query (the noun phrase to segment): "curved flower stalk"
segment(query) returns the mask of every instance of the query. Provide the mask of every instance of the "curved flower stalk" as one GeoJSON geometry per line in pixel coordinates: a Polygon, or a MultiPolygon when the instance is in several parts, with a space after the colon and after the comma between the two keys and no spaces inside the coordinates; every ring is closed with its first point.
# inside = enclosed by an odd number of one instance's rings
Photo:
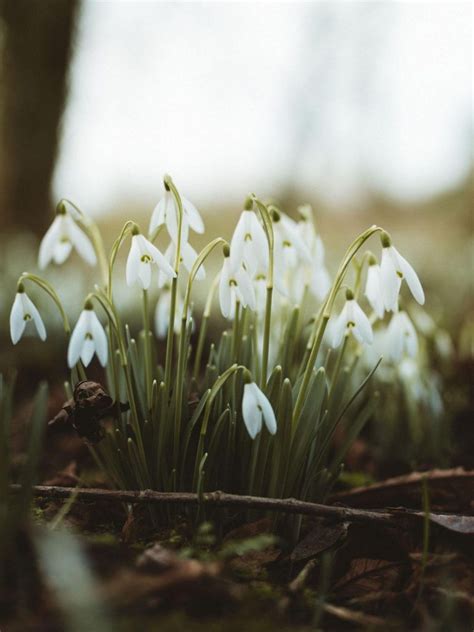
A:
{"type": "Polygon", "coordinates": [[[384,231],[381,236],[381,241],[383,247],[381,261],[381,276],[382,294],[386,311],[397,311],[398,307],[398,298],[403,279],[405,279],[410,290],[416,301],[420,304],[424,304],[425,298],[423,289],[418,277],[412,266],[402,256],[392,244],[390,236],[384,231]]]}
{"type": "Polygon", "coordinates": [[[139,285],[142,289],[146,290],[150,287],[152,271],[151,266],[154,265],[167,276],[170,278],[176,277],[176,273],[161,252],[135,228],[132,237],[131,249],[128,256],[126,268],[126,280],[128,286],[139,285]]]}
{"type": "Polygon", "coordinates": [[[230,260],[230,251],[228,246],[224,246],[224,259],[221,271],[219,286],[219,299],[221,311],[225,318],[232,319],[235,311],[236,302],[255,311],[256,305],[256,301],[254,289],[249,275],[243,266],[233,272],[231,271],[230,260]]]}
{"type": "Polygon", "coordinates": [[[251,438],[255,439],[257,435],[261,432],[264,422],[269,434],[274,435],[277,431],[277,423],[273,409],[268,399],[260,389],[255,382],[250,381],[245,384],[242,405],[242,413],[244,422],[247,430],[251,438]]]}
{"type": "Polygon", "coordinates": [[[234,272],[240,269],[243,264],[251,277],[255,274],[258,268],[267,271],[269,263],[268,244],[265,232],[259,220],[253,210],[251,210],[252,200],[250,199],[245,204],[251,208],[244,208],[234,231],[230,244],[230,269],[234,272]]]}
{"type": "MultiPolygon", "coordinates": [[[[150,223],[149,234],[151,237],[160,226],[165,225],[172,240],[177,244],[179,232],[179,225],[178,210],[175,198],[165,180],[164,185],[165,190],[163,196],[153,211],[150,223]]],[[[182,243],[187,242],[188,238],[189,228],[200,234],[204,233],[204,224],[200,214],[196,207],[187,199],[181,196],[183,212],[182,220],[181,237],[182,243]]]]}
{"type": "Polygon", "coordinates": [[[354,298],[352,291],[346,290],[346,302],[330,331],[331,345],[334,348],[338,348],[346,334],[352,334],[359,343],[373,344],[373,334],[371,325],[367,317],[354,298]]]}
{"type": "Polygon", "coordinates": [[[405,354],[412,358],[416,357],[418,350],[418,339],[415,327],[405,311],[399,311],[393,315],[387,330],[386,337],[386,351],[388,358],[394,362],[398,362],[402,357],[405,354]]]}
{"type": "Polygon", "coordinates": [[[95,265],[97,261],[96,254],[92,243],[88,237],[77,225],[74,220],[68,212],[64,204],[58,206],[56,217],[44,236],[40,244],[38,264],[40,269],[45,269],[52,260],[59,265],[66,261],[74,247],[82,258],[90,265],[95,265]]]}
{"type": "Polygon", "coordinates": [[[38,310],[26,293],[23,285],[19,283],[10,315],[10,332],[12,343],[15,344],[21,339],[29,322],[33,323],[39,336],[42,341],[46,340],[47,334],[43,321],[38,310]]]}
{"type": "Polygon", "coordinates": [[[68,353],[68,364],[70,368],[74,367],[80,359],[86,368],[89,365],[95,352],[102,366],[106,367],[108,354],[107,341],[107,337],[105,331],[93,309],[92,304],[88,301],[86,301],[84,308],[80,315],[72,334],[69,342],[68,353]]]}

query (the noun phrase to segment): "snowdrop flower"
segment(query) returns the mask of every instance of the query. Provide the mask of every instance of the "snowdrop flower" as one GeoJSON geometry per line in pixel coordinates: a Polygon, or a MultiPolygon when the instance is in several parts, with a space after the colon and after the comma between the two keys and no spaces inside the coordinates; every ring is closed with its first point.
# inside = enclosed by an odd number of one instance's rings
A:
{"type": "MultiPolygon", "coordinates": [[[[154,316],[154,324],[157,337],[161,339],[166,338],[168,330],[171,305],[171,287],[168,285],[161,290],[156,306],[154,316]]],[[[183,309],[183,299],[178,290],[176,298],[176,306],[174,324],[174,332],[179,335],[181,328],[181,321],[183,309]]],[[[188,317],[190,315],[188,310],[188,317]]]]}
{"type": "MultiPolygon", "coordinates": [[[[180,263],[182,263],[189,273],[190,272],[198,256],[196,252],[189,243],[182,243],[180,246],[180,263]]],[[[165,258],[170,265],[173,266],[175,261],[176,251],[176,245],[172,240],[164,254],[165,258]]],[[[158,287],[161,288],[167,283],[169,277],[164,271],[160,270],[158,278],[158,287]]],[[[195,279],[199,281],[204,280],[206,275],[204,266],[202,264],[198,270],[195,279]]]]}
{"type": "Polygon", "coordinates": [[[138,232],[133,233],[131,247],[126,266],[126,280],[128,286],[139,285],[142,289],[146,290],[150,287],[152,270],[150,265],[155,264],[159,270],[169,277],[175,277],[176,273],[163,255],[154,245],[138,232]]]}
{"type": "Polygon", "coordinates": [[[377,262],[376,258],[370,254],[365,291],[365,295],[374,312],[380,320],[383,318],[385,309],[382,291],[381,274],[381,269],[377,262]]]}
{"type": "Polygon", "coordinates": [[[269,256],[267,239],[263,227],[255,214],[252,210],[244,209],[242,213],[233,234],[230,244],[230,265],[232,270],[238,270],[243,263],[252,277],[259,266],[264,270],[268,269],[269,256]]]}
{"type": "MultiPolygon", "coordinates": [[[[149,235],[153,234],[157,228],[165,223],[169,234],[174,243],[178,241],[178,208],[174,197],[167,184],[164,182],[165,191],[163,196],[156,206],[152,214],[149,229],[149,235]]],[[[187,242],[189,230],[189,227],[201,235],[204,231],[204,224],[199,212],[191,202],[182,196],[181,197],[183,210],[181,240],[183,242],[187,242]]]]}
{"type": "Polygon", "coordinates": [[[224,259],[219,284],[219,299],[221,311],[225,318],[232,318],[236,302],[240,302],[244,307],[248,306],[251,310],[255,310],[256,306],[256,301],[254,289],[250,278],[247,272],[242,266],[235,272],[231,272],[230,265],[230,252],[228,246],[224,246],[224,259]]]}
{"type": "Polygon", "coordinates": [[[28,322],[32,321],[41,340],[45,340],[47,335],[43,321],[36,307],[26,293],[22,284],[19,284],[10,315],[10,333],[13,344],[16,344],[22,336],[28,322]]]}
{"type": "Polygon", "coordinates": [[[91,303],[87,301],[81,313],[71,336],[68,349],[68,364],[71,369],[80,359],[86,368],[89,365],[95,352],[102,366],[106,366],[108,351],[106,333],[97,316],[94,311],[91,303]]]}
{"type": "Polygon", "coordinates": [[[297,223],[297,228],[300,235],[307,246],[312,259],[310,266],[309,282],[308,285],[313,295],[319,300],[324,299],[330,287],[330,277],[325,264],[325,251],[323,242],[320,236],[316,233],[313,220],[313,213],[310,205],[303,205],[297,208],[303,219],[297,223]]]}
{"type": "Polygon", "coordinates": [[[298,226],[294,221],[284,214],[272,208],[273,227],[275,239],[275,261],[279,262],[280,268],[295,267],[301,260],[311,264],[311,254],[305,242],[298,232],[298,226]]]}
{"type": "Polygon", "coordinates": [[[400,311],[393,315],[388,327],[386,335],[386,353],[388,358],[395,362],[399,362],[402,357],[405,353],[412,358],[416,357],[418,350],[418,340],[416,331],[406,312],[400,311]]]}
{"type": "Polygon", "coordinates": [[[419,304],[424,304],[425,299],[422,286],[416,273],[412,267],[400,254],[391,243],[391,239],[387,233],[383,232],[381,236],[382,245],[381,270],[381,279],[383,300],[387,311],[397,311],[398,305],[398,297],[403,279],[405,279],[410,290],[413,296],[419,304]]]}
{"type": "Polygon", "coordinates": [[[277,425],[275,415],[271,405],[268,399],[255,383],[251,381],[245,384],[242,403],[242,413],[244,422],[249,435],[253,440],[261,432],[263,423],[264,422],[270,434],[274,435],[277,430],[277,425]]]}
{"type": "Polygon", "coordinates": [[[39,250],[39,269],[45,269],[52,259],[56,264],[61,264],[65,262],[74,247],[82,258],[90,265],[95,265],[97,260],[93,246],[90,240],[87,236],[77,225],[71,216],[67,211],[65,206],[61,204],[58,209],[56,216],[53,222],[42,239],[39,250]]]}
{"type": "Polygon", "coordinates": [[[367,317],[358,304],[351,290],[346,290],[346,302],[341,312],[334,323],[330,331],[331,346],[336,349],[341,343],[346,333],[351,333],[359,343],[363,343],[372,344],[373,340],[373,334],[371,325],[367,317]]]}

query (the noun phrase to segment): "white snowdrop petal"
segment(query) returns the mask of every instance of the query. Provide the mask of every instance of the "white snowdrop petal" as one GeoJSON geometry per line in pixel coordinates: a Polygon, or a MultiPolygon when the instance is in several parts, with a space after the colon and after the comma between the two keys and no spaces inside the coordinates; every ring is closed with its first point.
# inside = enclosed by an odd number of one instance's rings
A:
{"type": "Polygon", "coordinates": [[[24,319],[24,314],[22,298],[22,293],[17,293],[14,300],[10,314],[10,333],[11,339],[13,344],[17,344],[23,334],[26,325],[26,321],[24,319]]]}
{"type": "Polygon", "coordinates": [[[95,349],[98,358],[102,366],[105,367],[107,363],[108,351],[108,346],[106,333],[95,312],[93,312],[90,321],[95,345],[95,349]]]}
{"type": "Polygon", "coordinates": [[[262,411],[263,419],[268,430],[270,434],[274,435],[277,430],[277,425],[275,415],[272,407],[269,401],[263,392],[259,388],[258,390],[257,401],[262,411]]]}
{"type": "Polygon", "coordinates": [[[182,202],[184,211],[187,215],[189,224],[192,229],[196,232],[201,234],[204,233],[205,227],[201,216],[199,212],[195,206],[186,198],[182,197],[182,202]]]}
{"type": "Polygon", "coordinates": [[[236,278],[243,301],[244,305],[249,307],[251,310],[255,310],[256,304],[255,294],[253,286],[251,281],[247,273],[241,268],[236,274],[236,278]]]}
{"type": "Polygon", "coordinates": [[[165,221],[165,197],[163,197],[158,203],[153,210],[150,222],[149,229],[149,235],[151,235],[155,232],[158,227],[162,225],[165,221]]]}
{"type": "Polygon", "coordinates": [[[42,341],[46,340],[47,335],[44,323],[38,310],[34,304],[28,296],[24,294],[25,307],[32,318],[39,336],[42,341]]]}
{"type": "Polygon", "coordinates": [[[95,265],[97,261],[96,255],[92,243],[85,233],[81,230],[70,216],[66,216],[65,219],[68,234],[71,242],[74,246],[81,257],[90,265],[95,265]]]}
{"type": "Polygon", "coordinates": [[[72,250],[72,243],[68,240],[63,240],[56,242],[53,248],[53,258],[54,262],[58,265],[62,265],[68,258],[72,250]]]}
{"type": "Polygon", "coordinates": [[[414,269],[402,255],[394,248],[402,272],[409,288],[413,296],[418,303],[422,305],[424,304],[425,300],[424,292],[420,281],[414,269]]]}
{"type": "Polygon", "coordinates": [[[245,385],[242,403],[242,412],[244,423],[251,438],[254,439],[261,430],[262,426],[262,413],[257,404],[258,402],[254,387],[256,387],[256,385],[252,383],[245,385]]]}
{"type": "Polygon", "coordinates": [[[246,223],[245,214],[249,211],[244,211],[241,215],[238,222],[231,239],[230,246],[230,267],[232,271],[238,270],[241,265],[244,258],[244,248],[246,229],[246,223]]]}
{"type": "Polygon", "coordinates": [[[80,358],[86,368],[90,363],[94,354],[95,348],[94,342],[91,338],[87,338],[83,341],[80,358]]]}
{"type": "Polygon", "coordinates": [[[42,270],[47,267],[54,255],[54,247],[60,235],[61,229],[61,224],[60,220],[61,218],[58,214],[45,234],[41,242],[39,250],[38,263],[40,269],[42,270]]]}
{"type": "Polygon", "coordinates": [[[77,363],[81,355],[83,341],[87,332],[87,310],[83,310],[80,315],[75,327],[70,338],[68,349],[68,366],[71,368],[77,363]]]}
{"type": "Polygon", "coordinates": [[[347,324],[347,311],[346,304],[343,309],[337,318],[334,322],[331,328],[330,335],[330,343],[333,348],[338,348],[342,342],[343,339],[346,332],[347,324]]]}
{"type": "Polygon", "coordinates": [[[129,287],[135,284],[137,280],[141,254],[136,238],[137,236],[132,236],[131,248],[127,259],[126,268],[126,282],[129,287]]]}
{"type": "Polygon", "coordinates": [[[173,268],[167,260],[165,256],[150,242],[144,238],[143,239],[145,243],[144,248],[146,249],[146,253],[151,257],[153,261],[162,271],[165,275],[171,278],[175,277],[176,274],[173,268]]]}
{"type": "Polygon", "coordinates": [[[386,311],[396,311],[398,306],[398,299],[401,283],[401,279],[397,273],[389,248],[383,248],[382,253],[380,269],[381,287],[386,311]]]}
{"type": "Polygon", "coordinates": [[[364,342],[368,344],[372,344],[373,340],[373,333],[371,325],[369,320],[366,315],[355,300],[353,300],[353,315],[356,327],[358,331],[359,331],[364,342]]]}
{"type": "Polygon", "coordinates": [[[149,262],[140,261],[138,269],[138,278],[140,287],[145,290],[149,289],[151,282],[151,263],[149,262]]]}

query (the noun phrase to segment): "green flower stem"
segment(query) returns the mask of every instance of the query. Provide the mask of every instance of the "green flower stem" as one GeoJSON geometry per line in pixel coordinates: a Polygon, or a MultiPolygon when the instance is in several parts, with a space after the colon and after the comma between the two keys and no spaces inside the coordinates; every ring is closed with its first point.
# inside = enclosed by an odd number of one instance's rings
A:
{"type": "Polygon", "coordinates": [[[270,336],[271,318],[271,313],[273,289],[273,286],[267,286],[266,300],[263,343],[262,358],[262,363],[260,379],[260,387],[264,390],[267,380],[270,336]]]}
{"type": "Polygon", "coordinates": [[[150,322],[149,307],[148,294],[147,290],[143,290],[143,300],[142,304],[143,308],[144,345],[145,357],[145,384],[147,407],[147,411],[151,411],[152,401],[152,352],[150,342],[150,322]]]}
{"type": "Polygon", "coordinates": [[[174,332],[174,324],[176,309],[177,292],[178,276],[181,259],[181,238],[183,218],[183,209],[181,197],[172,180],[169,176],[164,176],[164,182],[165,186],[172,194],[175,200],[178,214],[178,237],[176,245],[176,253],[174,267],[176,275],[172,280],[171,289],[171,294],[170,315],[167,336],[165,363],[165,374],[164,378],[165,386],[165,405],[168,401],[171,387],[172,366],[173,358],[174,332]]]}
{"type": "Polygon", "coordinates": [[[52,286],[44,279],[32,273],[25,272],[21,274],[16,285],[18,286],[25,280],[29,280],[37,285],[51,297],[58,309],[60,313],[66,335],[69,336],[71,332],[69,321],[58,295],[52,286]]]}
{"type": "Polygon", "coordinates": [[[213,298],[219,282],[220,275],[217,275],[213,281],[207,297],[199,331],[199,335],[194,364],[193,373],[193,378],[197,381],[201,362],[202,354],[206,337],[208,323],[211,313],[213,298]]]}
{"type": "Polygon", "coordinates": [[[355,255],[365,242],[374,234],[382,229],[374,225],[359,235],[349,247],[346,252],[337,274],[335,280],[323,305],[322,315],[316,321],[317,328],[313,343],[304,372],[302,382],[295,405],[293,415],[293,425],[298,420],[305,402],[313,368],[318,354],[327,324],[329,320],[335,299],[344,279],[348,266],[355,255]]]}
{"type": "Polygon", "coordinates": [[[190,301],[192,286],[194,280],[199,269],[215,247],[226,242],[221,238],[216,238],[211,242],[201,251],[193,265],[189,275],[183,303],[183,309],[181,323],[181,329],[178,356],[178,367],[175,391],[176,395],[175,400],[174,436],[173,447],[173,459],[174,469],[178,471],[178,457],[181,429],[182,403],[183,397],[186,363],[188,356],[188,351],[186,347],[188,316],[190,308],[190,301]]]}
{"type": "Polygon", "coordinates": [[[65,202],[74,208],[80,217],[80,223],[90,238],[97,256],[104,284],[107,284],[108,276],[108,264],[104,245],[101,234],[96,223],[87,215],[74,203],[68,199],[64,198],[60,200],[59,204],[64,204],[65,202]]]}

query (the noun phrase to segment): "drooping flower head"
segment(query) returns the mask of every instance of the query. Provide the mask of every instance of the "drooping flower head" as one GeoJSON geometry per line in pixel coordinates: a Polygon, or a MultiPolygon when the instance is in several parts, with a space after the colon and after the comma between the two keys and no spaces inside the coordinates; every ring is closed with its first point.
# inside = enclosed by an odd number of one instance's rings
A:
{"type": "Polygon", "coordinates": [[[23,284],[19,284],[10,315],[10,333],[13,344],[16,344],[22,336],[29,321],[33,323],[40,338],[43,342],[47,336],[45,327],[42,319],[36,307],[26,293],[23,284]]]}
{"type": "Polygon", "coordinates": [[[244,390],[242,404],[242,413],[244,422],[247,430],[253,440],[261,432],[264,422],[269,433],[273,435],[277,432],[277,423],[273,409],[268,399],[255,382],[252,381],[249,373],[247,370],[246,382],[244,386],[244,390]]]}
{"type": "Polygon", "coordinates": [[[352,334],[357,341],[361,343],[372,344],[373,340],[373,334],[371,325],[367,317],[356,301],[351,290],[346,290],[346,302],[330,331],[331,346],[336,349],[341,343],[346,334],[352,334]]]}
{"type": "Polygon", "coordinates": [[[146,291],[150,287],[152,271],[152,265],[154,265],[168,277],[173,278],[176,274],[174,270],[160,251],[140,233],[138,227],[135,226],[132,233],[132,242],[126,265],[126,280],[128,286],[137,285],[146,291]]]}
{"type": "Polygon", "coordinates": [[[381,237],[382,246],[381,269],[381,284],[384,303],[386,311],[396,311],[398,306],[398,298],[403,279],[405,279],[410,290],[416,301],[420,304],[424,304],[425,298],[423,289],[418,277],[412,266],[402,256],[392,244],[390,236],[386,232],[382,232],[381,237]]]}
{"type": "Polygon", "coordinates": [[[62,202],[57,209],[56,217],[44,236],[40,244],[38,265],[40,269],[44,269],[52,260],[59,265],[65,262],[74,247],[82,258],[90,265],[95,265],[97,260],[93,246],[89,238],[78,226],[67,210],[65,205],[62,202]]]}
{"type": "Polygon", "coordinates": [[[253,201],[249,198],[246,202],[232,237],[230,244],[230,266],[233,271],[238,270],[243,264],[252,277],[258,268],[267,271],[269,260],[268,244],[264,229],[252,208],[253,201]]]}
{"type": "Polygon", "coordinates": [[[418,350],[418,339],[415,327],[405,311],[399,311],[393,315],[388,327],[386,334],[386,354],[388,358],[394,362],[399,362],[404,354],[412,358],[416,357],[418,350]]]}
{"type": "MultiPolygon", "coordinates": [[[[180,262],[188,272],[190,272],[198,256],[198,255],[192,246],[188,243],[182,243],[180,249],[180,262]]],[[[164,253],[165,260],[172,266],[173,266],[175,262],[176,251],[177,245],[172,240],[164,253]]],[[[158,276],[158,287],[160,288],[164,287],[169,280],[169,275],[161,269],[158,276]]],[[[206,276],[205,269],[202,264],[197,271],[195,279],[199,281],[204,280],[206,276]]]]}
{"type": "Polygon", "coordinates": [[[89,365],[95,352],[101,364],[104,368],[107,363],[108,350],[106,333],[97,316],[93,310],[92,304],[88,301],[80,315],[72,334],[69,342],[68,353],[68,364],[71,369],[80,359],[86,368],[89,365]]]}
{"type": "MultiPolygon", "coordinates": [[[[161,225],[165,224],[172,240],[176,243],[178,240],[179,223],[178,218],[178,209],[176,201],[172,193],[165,177],[164,182],[164,194],[156,206],[152,214],[149,229],[149,235],[152,235],[161,225]]],[[[181,238],[182,244],[188,241],[189,227],[201,235],[204,231],[204,224],[199,212],[193,204],[183,196],[181,197],[183,212],[181,238]]]]}
{"type": "Polygon", "coordinates": [[[236,303],[238,302],[243,306],[255,311],[256,305],[256,301],[254,289],[250,277],[242,265],[237,271],[231,271],[230,260],[230,249],[226,244],[223,249],[224,259],[220,275],[219,288],[219,299],[221,311],[225,318],[232,318],[234,313],[236,303]]]}

